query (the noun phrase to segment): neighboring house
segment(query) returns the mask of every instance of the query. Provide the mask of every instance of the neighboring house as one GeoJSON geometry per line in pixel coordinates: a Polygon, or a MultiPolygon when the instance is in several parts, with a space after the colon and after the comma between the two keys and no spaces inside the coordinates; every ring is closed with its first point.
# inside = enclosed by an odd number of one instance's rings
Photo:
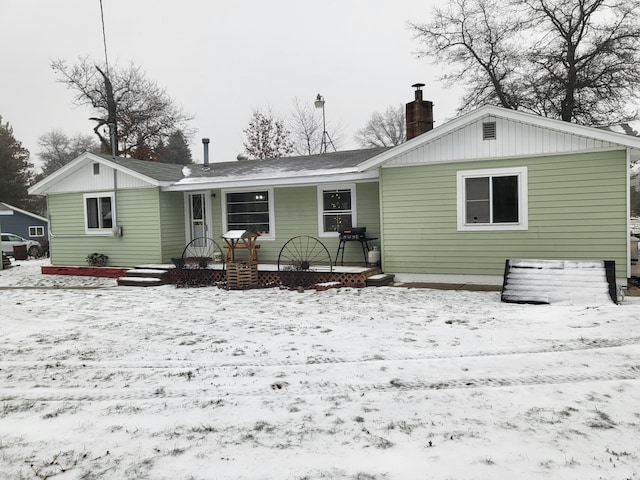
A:
{"type": "Polygon", "coordinates": [[[2,232],[15,234],[29,240],[33,240],[41,242],[48,240],[49,221],[43,217],[26,211],[5,203],[0,202],[0,228],[2,232]]]}
{"type": "MultiPolygon", "coordinates": [[[[334,257],[338,244],[339,225],[365,226],[381,250],[383,270],[400,280],[499,284],[508,258],[555,259],[615,259],[619,282],[625,284],[630,271],[629,238],[629,161],[640,158],[640,138],[544,118],[488,105],[393,147],[332,153],[303,157],[191,165],[183,167],[85,153],[31,188],[29,193],[47,195],[51,224],[51,256],[53,265],[84,265],[86,256],[95,251],[109,256],[109,265],[118,266],[170,262],[192,238],[207,235],[222,244],[221,234],[234,228],[259,230],[260,262],[275,262],[284,243],[296,235],[309,235],[320,239],[334,257]]],[[[362,252],[357,245],[348,245],[344,262],[362,262],[362,252]]],[[[432,126],[428,114],[422,132],[432,126]]],[[[419,90],[412,105],[423,101],[419,90]]],[[[416,129],[416,120],[406,127],[416,129]]]]}

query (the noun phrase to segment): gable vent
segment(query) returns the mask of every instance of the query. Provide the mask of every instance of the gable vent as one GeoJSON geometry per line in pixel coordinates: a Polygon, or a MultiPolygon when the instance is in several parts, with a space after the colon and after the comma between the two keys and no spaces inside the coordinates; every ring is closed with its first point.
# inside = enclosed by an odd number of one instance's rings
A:
{"type": "Polygon", "coordinates": [[[485,122],[482,124],[483,128],[483,140],[495,140],[496,138],[496,122],[485,122]]]}

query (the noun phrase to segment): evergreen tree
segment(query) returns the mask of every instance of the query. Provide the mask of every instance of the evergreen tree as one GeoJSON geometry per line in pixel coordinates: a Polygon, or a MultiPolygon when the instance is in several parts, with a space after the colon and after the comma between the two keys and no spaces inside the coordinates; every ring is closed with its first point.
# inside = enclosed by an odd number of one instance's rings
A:
{"type": "Polygon", "coordinates": [[[32,183],[33,177],[33,165],[29,160],[29,152],[13,135],[13,130],[9,123],[2,124],[2,117],[0,117],[0,202],[5,202],[14,206],[28,210],[31,202],[27,192],[28,186],[32,183]]]}
{"type": "Polygon", "coordinates": [[[168,144],[160,143],[156,149],[158,156],[158,160],[163,163],[180,164],[185,165],[193,163],[192,154],[186,137],[182,130],[177,130],[169,135],[167,143],[168,144]]]}

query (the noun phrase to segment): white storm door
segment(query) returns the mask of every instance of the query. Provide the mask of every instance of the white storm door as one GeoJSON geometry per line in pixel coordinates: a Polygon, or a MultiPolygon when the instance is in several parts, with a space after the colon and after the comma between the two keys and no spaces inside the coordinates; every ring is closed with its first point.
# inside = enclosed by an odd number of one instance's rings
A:
{"type": "MultiPolygon", "coordinates": [[[[210,198],[207,192],[195,192],[189,193],[185,196],[185,208],[187,219],[187,243],[199,238],[212,238],[211,226],[212,222],[210,216],[211,209],[210,198]]],[[[206,242],[202,241],[202,246],[205,246],[206,242]]]]}

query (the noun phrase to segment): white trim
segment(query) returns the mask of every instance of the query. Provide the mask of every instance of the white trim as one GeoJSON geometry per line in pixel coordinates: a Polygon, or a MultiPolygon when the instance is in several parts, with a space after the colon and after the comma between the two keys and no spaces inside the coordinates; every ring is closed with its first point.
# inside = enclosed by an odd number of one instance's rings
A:
{"type": "Polygon", "coordinates": [[[528,230],[528,171],[527,167],[513,167],[511,168],[501,168],[470,170],[462,170],[457,172],[457,230],[469,232],[484,231],[528,230]],[[471,177],[508,176],[514,175],[518,177],[518,223],[494,223],[472,224],[466,223],[465,207],[466,207],[465,189],[464,180],[471,177]]]}
{"type": "Polygon", "coordinates": [[[44,237],[45,235],[45,226],[39,225],[30,225],[32,226],[28,226],[28,234],[29,238],[35,238],[44,237]],[[31,229],[41,229],[42,231],[42,235],[32,235],[31,233],[31,229]]]}
{"type": "MultiPolygon", "coordinates": [[[[40,220],[44,222],[49,223],[48,219],[41,216],[21,209],[0,201],[0,205],[4,205],[5,207],[11,211],[11,213],[7,213],[7,215],[13,215],[14,212],[18,212],[36,219],[40,220]]],[[[3,211],[0,211],[0,215],[4,214],[3,211]]]]}
{"type": "Polygon", "coordinates": [[[205,234],[206,237],[213,238],[213,207],[211,199],[211,190],[199,190],[197,191],[189,191],[183,193],[183,203],[185,227],[185,245],[192,241],[191,234],[192,227],[191,222],[191,206],[189,200],[189,195],[204,195],[205,202],[204,206],[205,210],[205,225],[206,223],[205,234]]]}
{"type": "Polygon", "coordinates": [[[99,163],[119,171],[153,186],[168,186],[175,182],[169,181],[160,181],[152,178],[130,169],[110,160],[89,152],[85,152],[78,157],[55,172],[29,188],[28,194],[46,194],[49,188],[84,166],[93,163],[99,163]]]}
{"type": "Polygon", "coordinates": [[[271,187],[257,187],[253,188],[229,189],[221,189],[221,216],[223,233],[229,231],[227,219],[227,194],[230,193],[253,192],[259,191],[267,191],[269,195],[269,200],[268,204],[269,212],[269,234],[261,234],[260,240],[275,240],[276,236],[275,229],[275,204],[274,189],[271,187]]]}
{"type": "Polygon", "coordinates": [[[352,226],[357,226],[357,220],[356,183],[338,183],[334,184],[323,184],[317,186],[317,205],[318,227],[318,236],[325,238],[336,238],[339,236],[339,232],[324,232],[324,224],[323,193],[327,190],[336,190],[340,189],[344,190],[349,189],[351,193],[351,208],[352,226]]]}
{"type": "Polygon", "coordinates": [[[307,176],[301,171],[300,174],[289,177],[263,177],[223,178],[219,179],[206,177],[190,177],[187,183],[175,182],[174,184],[161,187],[162,191],[190,191],[194,189],[201,189],[205,188],[212,189],[252,189],[272,187],[301,186],[315,186],[321,184],[326,185],[341,182],[351,182],[355,183],[375,181],[379,179],[379,174],[378,170],[360,173],[350,170],[338,171],[334,170],[324,175],[319,174],[307,176]]]}
{"type": "Polygon", "coordinates": [[[114,191],[109,192],[101,192],[83,193],[83,199],[84,227],[86,235],[97,236],[113,236],[117,223],[115,193],[114,191]],[[88,226],[87,209],[86,198],[105,198],[107,197],[111,198],[111,203],[112,227],[106,228],[89,228],[88,226]]]}

